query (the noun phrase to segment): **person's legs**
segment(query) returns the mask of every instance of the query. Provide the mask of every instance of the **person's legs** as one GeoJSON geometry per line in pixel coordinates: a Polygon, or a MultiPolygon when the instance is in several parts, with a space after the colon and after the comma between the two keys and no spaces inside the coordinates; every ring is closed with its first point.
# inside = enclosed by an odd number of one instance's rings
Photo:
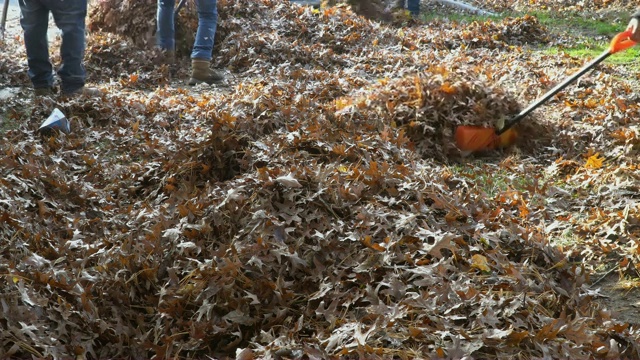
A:
{"type": "Polygon", "coordinates": [[[412,15],[414,16],[418,16],[420,12],[420,0],[408,0],[407,8],[412,15]]]}
{"type": "Polygon", "coordinates": [[[47,31],[49,10],[38,0],[19,0],[19,4],[21,12],[20,22],[24,32],[24,40],[28,63],[28,75],[35,89],[50,89],[53,85],[53,68],[49,58],[47,31]]]}
{"type": "Polygon", "coordinates": [[[75,92],[84,87],[85,83],[86,74],[83,62],[86,44],[85,37],[85,20],[87,13],[87,0],[50,0],[50,9],[53,15],[55,23],[62,33],[62,40],[60,52],[62,61],[62,65],[57,72],[60,77],[62,85],[62,94],[68,94],[75,92]]]}
{"type": "Polygon", "coordinates": [[[198,27],[191,56],[192,59],[211,60],[217,24],[217,19],[218,15],[217,10],[217,0],[197,0],[198,18],[198,27]]]}
{"type": "Polygon", "coordinates": [[[49,8],[53,15],[56,24],[62,33],[62,40],[60,52],[62,61],[62,65],[57,72],[61,79],[61,90],[63,97],[68,98],[78,96],[85,96],[92,97],[102,95],[98,89],[85,87],[86,73],[83,62],[86,48],[85,21],[87,14],[87,0],[40,0],[48,2],[49,8]]]}
{"type": "Polygon", "coordinates": [[[204,82],[210,84],[221,82],[225,76],[214,70],[209,68],[213,50],[217,23],[217,0],[197,0],[199,22],[193,49],[191,54],[192,64],[192,73],[188,84],[193,85],[204,82]]]}
{"type": "Polygon", "coordinates": [[[160,49],[170,52],[175,52],[175,18],[174,14],[175,4],[175,0],[157,0],[157,44],[160,49]]]}

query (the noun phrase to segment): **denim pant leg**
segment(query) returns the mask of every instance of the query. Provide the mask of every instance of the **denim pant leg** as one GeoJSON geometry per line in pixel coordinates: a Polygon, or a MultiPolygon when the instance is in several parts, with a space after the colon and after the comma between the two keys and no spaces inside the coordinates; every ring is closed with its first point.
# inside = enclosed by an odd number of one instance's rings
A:
{"type": "Polygon", "coordinates": [[[415,16],[419,15],[420,9],[420,0],[408,0],[407,8],[410,12],[411,14],[415,16]]]}
{"type": "Polygon", "coordinates": [[[36,88],[49,88],[53,86],[53,68],[49,57],[47,33],[49,10],[38,0],[19,0],[19,4],[21,12],[20,22],[24,32],[24,40],[28,63],[28,75],[35,89],[36,88]]]}
{"type": "Polygon", "coordinates": [[[198,12],[198,27],[194,44],[191,56],[192,59],[198,59],[211,60],[214,43],[217,24],[218,13],[217,12],[217,0],[196,0],[198,12]]]}
{"type": "Polygon", "coordinates": [[[168,51],[175,51],[175,18],[174,16],[175,0],[157,0],[157,22],[156,41],[159,48],[168,51]]]}
{"type": "Polygon", "coordinates": [[[57,26],[62,31],[62,40],[60,52],[62,61],[62,65],[57,72],[61,80],[61,89],[63,93],[70,93],[82,88],[85,84],[86,73],[83,63],[86,45],[85,36],[85,21],[87,13],[87,0],[48,0],[50,8],[57,26]]]}

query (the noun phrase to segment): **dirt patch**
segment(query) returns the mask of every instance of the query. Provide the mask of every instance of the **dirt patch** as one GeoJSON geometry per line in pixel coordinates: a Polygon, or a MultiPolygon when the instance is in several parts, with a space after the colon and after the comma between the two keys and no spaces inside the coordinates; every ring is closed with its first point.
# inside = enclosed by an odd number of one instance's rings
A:
{"type": "Polygon", "coordinates": [[[640,288],[636,286],[632,287],[633,284],[620,280],[617,274],[609,275],[599,283],[600,296],[594,300],[600,308],[611,311],[612,317],[631,325],[636,325],[640,324],[640,288]]]}

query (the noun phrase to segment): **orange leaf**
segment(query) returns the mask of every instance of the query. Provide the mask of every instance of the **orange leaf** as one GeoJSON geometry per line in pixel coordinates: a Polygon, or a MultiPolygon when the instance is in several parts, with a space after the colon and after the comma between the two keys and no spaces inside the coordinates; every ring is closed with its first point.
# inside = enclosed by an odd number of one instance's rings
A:
{"type": "Polygon", "coordinates": [[[421,336],[423,332],[419,329],[415,327],[410,326],[409,329],[409,335],[414,338],[417,337],[421,336]]]}
{"type": "Polygon", "coordinates": [[[445,216],[445,221],[448,223],[456,222],[458,218],[458,216],[456,213],[449,211],[445,216]]]}
{"type": "Polygon", "coordinates": [[[488,264],[487,258],[485,256],[478,254],[476,254],[472,256],[472,262],[471,267],[474,268],[478,269],[483,272],[490,272],[490,268],[488,264]]]}
{"type": "Polygon", "coordinates": [[[529,332],[525,330],[521,332],[514,331],[510,333],[507,337],[507,343],[511,346],[518,346],[522,340],[523,340],[529,336],[529,332]]]}
{"type": "Polygon", "coordinates": [[[384,247],[379,244],[376,243],[371,246],[371,248],[377,251],[378,251],[382,252],[386,250],[384,247]]]}
{"type": "Polygon", "coordinates": [[[629,259],[628,258],[624,258],[620,261],[619,266],[620,268],[624,268],[628,266],[629,262],[629,259]]]}
{"type": "Polygon", "coordinates": [[[449,83],[447,82],[445,82],[445,83],[441,85],[440,90],[445,93],[450,95],[458,93],[457,92],[457,88],[449,83]]]}
{"type": "Polygon", "coordinates": [[[597,169],[601,168],[603,164],[604,158],[599,157],[599,153],[596,153],[588,158],[584,168],[597,169]]]}
{"type": "Polygon", "coordinates": [[[519,205],[520,217],[524,217],[523,218],[528,216],[530,212],[526,204],[519,205]]]}
{"type": "Polygon", "coordinates": [[[386,250],[384,247],[379,244],[374,243],[372,242],[372,238],[370,235],[366,235],[361,241],[365,246],[374,250],[379,251],[381,252],[386,250]]]}
{"type": "Polygon", "coordinates": [[[614,139],[621,141],[626,141],[633,140],[636,136],[636,135],[633,131],[629,130],[621,129],[619,129],[612,132],[611,135],[614,139]]]}

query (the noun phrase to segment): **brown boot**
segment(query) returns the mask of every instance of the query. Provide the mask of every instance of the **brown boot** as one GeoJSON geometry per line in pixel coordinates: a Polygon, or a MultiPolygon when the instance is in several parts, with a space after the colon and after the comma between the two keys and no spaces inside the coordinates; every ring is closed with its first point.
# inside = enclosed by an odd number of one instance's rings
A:
{"type": "Polygon", "coordinates": [[[72,92],[63,92],[60,96],[62,100],[70,100],[74,98],[93,98],[102,96],[102,92],[97,88],[87,87],[84,86],[72,92]]]}
{"type": "Polygon", "coordinates": [[[189,85],[196,85],[200,83],[206,83],[210,85],[216,83],[220,83],[224,81],[224,76],[219,72],[215,70],[209,68],[210,61],[203,59],[192,59],[192,69],[191,76],[188,82],[189,85]]]}
{"type": "Polygon", "coordinates": [[[50,96],[54,95],[54,89],[51,87],[45,87],[41,88],[36,88],[34,89],[34,93],[36,97],[43,97],[50,96]]]}

